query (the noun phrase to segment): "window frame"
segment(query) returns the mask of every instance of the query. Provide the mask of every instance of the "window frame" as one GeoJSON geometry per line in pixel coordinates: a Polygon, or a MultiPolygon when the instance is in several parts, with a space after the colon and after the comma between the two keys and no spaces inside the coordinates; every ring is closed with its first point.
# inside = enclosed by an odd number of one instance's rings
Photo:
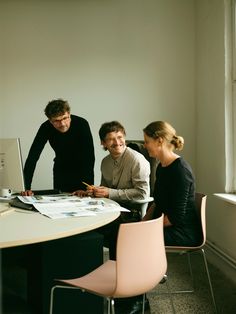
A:
{"type": "Polygon", "coordinates": [[[236,32],[236,0],[225,0],[225,160],[226,170],[225,193],[236,193],[236,136],[234,135],[236,131],[236,38],[235,40],[236,32]]]}

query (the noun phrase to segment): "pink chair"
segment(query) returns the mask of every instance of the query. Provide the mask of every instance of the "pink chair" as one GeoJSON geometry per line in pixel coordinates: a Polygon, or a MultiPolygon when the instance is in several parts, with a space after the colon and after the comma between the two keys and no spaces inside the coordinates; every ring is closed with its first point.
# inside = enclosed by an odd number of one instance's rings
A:
{"type": "MultiPolygon", "coordinates": [[[[210,276],[207,260],[205,254],[204,247],[206,240],[206,202],[207,196],[201,193],[196,193],[195,196],[196,207],[200,218],[202,227],[203,237],[202,243],[198,246],[191,247],[181,246],[166,246],[166,249],[167,253],[177,253],[182,254],[186,253],[187,255],[189,268],[191,277],[193,283],[193,275],[190,257],[190,254],[197,251],[202,253],[202,255],[206,272],[210,290],[212,301],[214,308],[215,313],[217,313],[217,309],[214,294],[210,276]]],[[[190,289],[192,290],[179,290],[170,292],[170,291],[167,293],[193,293],[195,289],[190,289]]]]}
{"type": "MultiPolygon", "coordinates": [[[[153,220],[121,224],[118,235],[117,246],[117,261],[109,260],[88,274],[79,278],[64,280],[58,280],[64,285],[55,285],[51,290],[50,313],[53,314],[53,296],[56,288],[60,288],[69,289],[67,288],[77,289],[101,296],[107,299],[108,303],[108,314],[115,314],[114,303],[114,298],[122,298],[134,296],[146,293],[155,287],[163,278],[167,269],[167,263],[163,235],[163,216],[153,220]]],[[[144,301],[143,303],[143,314],[144,312],[144,301]]]]}

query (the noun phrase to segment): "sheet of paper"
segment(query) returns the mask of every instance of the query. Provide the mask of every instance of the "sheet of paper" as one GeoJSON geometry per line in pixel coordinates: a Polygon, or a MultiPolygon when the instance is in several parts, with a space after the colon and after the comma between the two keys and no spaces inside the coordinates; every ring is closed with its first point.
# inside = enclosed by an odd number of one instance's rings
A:
{"type": "Polygon", "coordinates": [[[58,194],[60,195],[43,196],[39,195],[27,196],[18,196],[18,199],[27,204],[44,203],[65,202],[77,202],[82,203],[86,202],[91,199],[90,197],[82,198],[76,196],[65,194],[58,194]]]}
{"type": "Polygon", "coordinates": [[[128,212],[130,211],[113,203],[106,202],[102,199],[92,198],[91,197],[81,198],[77,196],[67,195],[54,195],[52,196],[17,196],[21,201],[28,204],[32,204],[40,213],[50,218],[56,219],[61,218],[71,217],[75,217],[92,216],[108,212],[117,212],[124,211],[128,212]]]}
{"type": "Polygon", "coordinates": [[[69,204],[65,202],[63,203],[57,203],[53,202],[55,203],[47,203],[49,204],[43,203],[34,203],[34,207],[42,214],[54,219],[58,218],[75,217],[92,216],[97,215],[94,213],[89,211],[75,203],[69,204]]]}

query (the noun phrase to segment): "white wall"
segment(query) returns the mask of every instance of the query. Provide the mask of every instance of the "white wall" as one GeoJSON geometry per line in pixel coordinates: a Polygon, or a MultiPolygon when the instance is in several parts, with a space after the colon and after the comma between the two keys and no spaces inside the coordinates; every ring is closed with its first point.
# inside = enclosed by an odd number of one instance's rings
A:
{"type": "MultiPolygon", "coordinates": [[[[194,58],[194,20],[193,1],[185,0],[148,0],[114,1],[110,0],[52,1],[12,0],[8,1],[0,0],[1,18],[2,53],[0,65],[3,69],[3,81],[4,93],[1,100],[1,124],[3,137],[20,136],[23,149],[23,158],[26,158],[29,148],[39,124],[45,120],[43,110],[49,100],[60,97],[67,99],[71,104],[72,112],[88,119],[94,136],[96,151],[96,183],[100,181],[99,161],[104,155],[98,139],[98,130],[103,122],[118,119],[126,128],[128,138],[143,139],[142,129],[153,120],[169,120],[186,139],[186,147],[184,153],[190,162],[195,166],[195,147],[194,58]]],[[[33,188],[44,188],[51,185],[51,168],[52,154],[50,148],[41,158],[33,183],[33,188]]]]}

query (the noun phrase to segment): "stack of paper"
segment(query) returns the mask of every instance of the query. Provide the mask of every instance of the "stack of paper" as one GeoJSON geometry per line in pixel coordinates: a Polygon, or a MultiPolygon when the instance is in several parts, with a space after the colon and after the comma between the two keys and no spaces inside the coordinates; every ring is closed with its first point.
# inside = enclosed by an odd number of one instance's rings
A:
{"type": "Polygon", "coordinates": [[[106,202],[102,199],[92,198],[91,197],[81,198],[77,196],[69,195],[58,195],[46,196],[17,196],[21,201],[27,204],[31,204],[42,214],[54,219],[58,218],[86,216],[92,216],[103,213],[107,212],[122,211],[130,211],[120,206],[119,205],[111,202],[106,202]]]}

